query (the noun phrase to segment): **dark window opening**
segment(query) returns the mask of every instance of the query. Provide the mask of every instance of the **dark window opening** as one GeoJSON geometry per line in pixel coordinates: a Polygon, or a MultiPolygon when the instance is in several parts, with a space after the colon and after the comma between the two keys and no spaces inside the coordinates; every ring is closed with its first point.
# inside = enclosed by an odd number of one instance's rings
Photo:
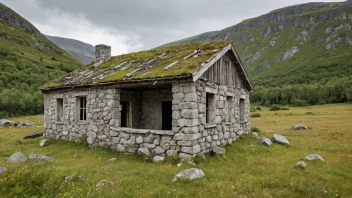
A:
{"type": "Polygon", "coordinates": [[[215,101],[214,98],[214,94],[208,93],[206,93],[206,124],[210,124],[214,123],[214,118],[215,120],[214,113],[214,104],[215,106],[214,101],[215,101]]]}
{"type": "Polygon", "coordinates": [[[232,108],[233,104],[232,101],[233,97],[229,96],[228,95],[226,99],[227,105],[227,111],[226,120],[229,124],[232,120],[232,108]]]}
{"type": "Polygon", "coordinates": [[[162,101],[162,130],[172,130],[172,102],[170,101],[162,101]]]}
{"type": "Polygon", "coordinates": [[[245,100],[244,99],[240,99],[239,105],[240,107],[240,121],[244,121],[245,107],[245,100]]]}
{"type": "Polygon", "coordinates": [[[121,127],[127,127],[128,125],[128,110],[129,112],[128,105],[128,101],[120,101],[120,105],[121,119],[121,127]]]}
{"type": "Polygon", "coordinates": [[[88,118],[86,118],[87,113],[86,110],[87,102],[86,97],[78,97],[79,109],[79,119],[80,121],[84,121],[88,118]]]}
{"type": "Polygon", "coordinates": [[[63,120],[63,99],[61,98],[59,99],[57,99],[57,120],[58,122],[62,122],[63,120]]]}

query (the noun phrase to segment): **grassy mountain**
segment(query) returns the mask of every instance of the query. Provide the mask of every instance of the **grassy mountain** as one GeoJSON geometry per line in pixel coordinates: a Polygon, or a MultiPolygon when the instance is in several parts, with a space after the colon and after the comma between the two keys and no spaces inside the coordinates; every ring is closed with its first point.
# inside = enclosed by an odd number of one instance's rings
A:
{"type": "Polygon", "coordinates": [[[275,10],[267,14],[254,18],[246,20],[238,24],[219,31],[208,32],[188,38],[167,44],[171,45],[218,40],[222,40],[231,41],[239,53],[242,60],[255,86],[267,86],[265,87],[299,84],[310,84],[324,81],[325,82],[333,77],[352,76],[352,1],[334,3],[312,3],[296,5],[275,10]]]}
{"type": "Polygon", "coordinates": [[[82,65],[78,60],[62,49],[50,41],[36,28],[32,24],[12,10],[4,5],[0,3],[0,116],[24,114],[42,113],[43,97],[38,88],[46,82],[72,71],[76,68],[82,65]]]}
{"type": "Polygon", "coordinates": [[[94,46],[91,45],[77,40],[59,37],[53,36],[45,35],[48,39],[68,52],[86,65],[94,61],[95,57],[95,50],[94,46]]]}

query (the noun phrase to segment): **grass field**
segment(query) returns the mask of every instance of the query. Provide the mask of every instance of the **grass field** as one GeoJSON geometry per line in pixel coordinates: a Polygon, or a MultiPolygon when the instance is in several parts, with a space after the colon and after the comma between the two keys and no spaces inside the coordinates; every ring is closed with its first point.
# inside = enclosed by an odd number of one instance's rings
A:
{"type": "Polygon", "coordinates": [[[195,166],[187,163],[178,168],[176,159],[171,159],[159,164],[155,164],[135,155],[129,155],[112,152],[106,149],[96,148],[89,148],[84,144],[77,144],[68,142],[51,140],[51,144],[46,147],[39,147],[40,138],[23,141],[22,137],[32,132],[42,131],[43,115],[10,119],[18,121],[27,121],[38,126],[38,128],[0,128],[0,166],[5,166],[9,169],[0,176],[0,197],[28,197],[32,196],[41,197],[352,197],[352,104],[334,104],[329,105],[306,107],[270,112],[263,109],[260,113],[261,117],[251,119],[251,126],[260,128],[259,136],[271,138],[274,133],[285,135],[292,145],[286,147],[275,144],[271,147],[266,147],[258,144],[258,140],[251,136],[244,136],[226,148],[226,157],[207,155],[207,161],[197,161],[196,167],[200,168],[206,173],[206,177],[191,181],[182,181],[172,182],[173,176],[185,169],[195,166]],[[45,154],[54,158],[53,163],[35,164],[29,161],[24,164],[7,164],[5,159],[17,151],[21,151],[27,156],[33,153],[45,154]],[[308,166],[304,170],[293,168],[294,164],[313,152],[325,157],[326,162],[315,161],[307,162],[308,166]],[[297,123],[312,127],[307,131],[293,131],[289,130],[292,124],[297,123]],[[110,163],[104,161],[114,157],[118,159],[110,163]],[[16,146],[15,140],[21,140],[24,144],[16,146]],[[96,186],[102,180],[108,180],[104,185],[96,186]],[[74,175],[70,180],[64,177],[74,175]]]}

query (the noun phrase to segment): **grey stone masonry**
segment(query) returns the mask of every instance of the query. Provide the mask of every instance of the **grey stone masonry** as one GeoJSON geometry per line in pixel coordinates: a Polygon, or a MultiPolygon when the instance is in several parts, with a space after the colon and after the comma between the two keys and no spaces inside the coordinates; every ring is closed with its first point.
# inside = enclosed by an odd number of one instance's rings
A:
{"type": "Polygon", "coordinates": [[[96,60],[95,58],[96,62],[102,61],[103,62],[104,62],[110,59],[111,57],[111,46],[100,44],[95,46],[95,54],[96,60]]]}
{"type": "Polygon", "coordinates": [[[73,141],[78,141],[84,137],[91,146],[107,146],[119,152],[136,153],[144,153],[162,156],[169,156],[176,155],[180,158],[186,159],[194,157],[198,153],[208,152],[216,147],[234,142],[241,135],[250,131],[249,110],[249,94],[246,89],[229,87],[208,81],[200,80],[196,82],[181,82],[172,84],[172,88],[145,90],[128,90],[106,87],[58,90],[45,92],[44,116],[45,137],[73,141]],[[172,101],[172,130],[161,130],[162,116],[161,101],[172,101]],[[131,128],[120,127],[121,116],[120,101],[130,100],[131,128]],[[86,98],[86,119],[82,121],[81,97],[86,98]],[[213,95],[212,103],[207,105],[207,94],[213,95]],[[240,99],[244,102],[244,112],[240,115],[240,99]],[[60,103],[62,100],[62,119],[58,119],[60,103]],[[211,119],[207,120],[207,111],[211,119]]]}

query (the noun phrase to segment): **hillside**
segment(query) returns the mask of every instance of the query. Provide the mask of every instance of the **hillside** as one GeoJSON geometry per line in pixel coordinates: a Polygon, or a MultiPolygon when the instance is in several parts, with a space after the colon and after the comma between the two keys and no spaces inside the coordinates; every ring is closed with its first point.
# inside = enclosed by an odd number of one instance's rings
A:
{"type": "Polygon", "coordinates": [[[86,65],[94,61],[95,57],[95,50],[94,46],[77,40],[59,37],[53,36],[45,35],[48,39],[68,52],[86,65]]]}
{"type": "Polygon", "coordinates": [[[165,45],[171,45],[218,40],[224,40],[232,42],[239,54],[255,86],[276,86],[298,84],[308,84],[320,82],[325,82],[333,77],[352,76],[352,0],[338,3],[310,3],[297,5],[275,10],[267,14],[254,18],[246,20],[238,24],[219,31],[208,32],[188,38],[167,44],[165,45]]]}
{"type": "Polygon", "coordinates": [[[42,113],[43,105],[43,96],[37,88],[50,80],[54,79],[67,73],[82,65],[78,60],[62,49],[50,41],[35,27],[28,21],[6,6],[0,3],[0,117],[11,115],[42,113]]]}

